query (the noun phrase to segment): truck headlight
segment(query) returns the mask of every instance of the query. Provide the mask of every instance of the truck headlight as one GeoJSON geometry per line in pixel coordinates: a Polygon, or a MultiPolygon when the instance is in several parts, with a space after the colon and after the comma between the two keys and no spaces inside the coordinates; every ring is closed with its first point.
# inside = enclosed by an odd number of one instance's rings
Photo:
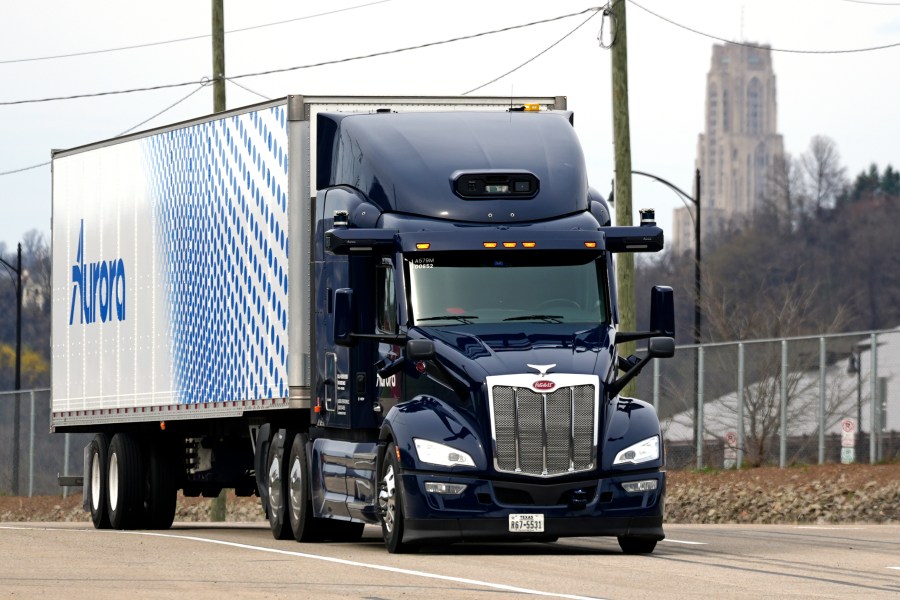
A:
{"type": "Polygon", "coordinates": [[[660,455],[659,444],[659,436],[653,436],[638,443],[630,446],[618,453],[613,461],[613,465],[624,464],[638,464],[658,459],[660,455]]]}
{"type": "Polygon", "coordinates": [[[413,439],[419,460],[426,463],[449,467],[456,466],[475,466],[474,461],[470,455],[462,451],[449,446],[428,440],[415,438],[413,439]]]}

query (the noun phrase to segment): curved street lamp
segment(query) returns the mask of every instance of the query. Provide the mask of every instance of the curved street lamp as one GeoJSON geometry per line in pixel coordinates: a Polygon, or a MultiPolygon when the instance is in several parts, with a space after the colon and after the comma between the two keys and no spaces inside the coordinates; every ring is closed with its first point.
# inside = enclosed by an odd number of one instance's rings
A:
{"type": "MultiPolygon", "coordinates": [[[[650,178],[668,187],[679,195],[683,203],[687,200],[695,206],[695,214],[689,213],[694,225],[694,247],[695,253],[694,276],[694,311],[693,344],[699,347],[701,335],[701,321],[702,317],[701,306],[701,236],[700,169],[695,170],[695,197],[691,196],[672,183],[656,175],[640,171],[632,170],[632,173],[650,178]]],[[[699,367],[698,363],[699,349],[695,351],[695,396],[694,441],[696,445],[700,445],[702,432],[697,417],[701,414],[699,404],[699,367]]]]}

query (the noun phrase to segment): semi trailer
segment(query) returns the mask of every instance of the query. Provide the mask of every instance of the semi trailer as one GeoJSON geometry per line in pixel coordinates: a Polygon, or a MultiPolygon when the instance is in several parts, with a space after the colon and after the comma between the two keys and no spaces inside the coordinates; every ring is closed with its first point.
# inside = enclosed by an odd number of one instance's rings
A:
{"type": "Polygon", "coordinates": [[[584,157],[565,98],[292,96],[53,153],[52,431],[94,433],[84,452],[84,476],[60,482],[83,485],[84,504],[96,528],[170,528],[178,495],[215,497],[224,489],[259,497],[275,538],[310,541],[359,539],[366,524],[379,525],[389,552],[412,551],[424,544],[476,541],[554,540],[566,536],[615,536],[626,553],[649,553],[664,536],[665,456],[659,421],[652,405],[620,393],[650,360],[674,354],[674,313],[671,287],[652,288],[650,324],[646,331],[619,331],[614,254],[662,250],[663,233],[646,210],[639,226],[612,226],[608,202],[588,184],[584,157]],[[646,339],[646,353],[622,357],[618,344],[646,339]]]}

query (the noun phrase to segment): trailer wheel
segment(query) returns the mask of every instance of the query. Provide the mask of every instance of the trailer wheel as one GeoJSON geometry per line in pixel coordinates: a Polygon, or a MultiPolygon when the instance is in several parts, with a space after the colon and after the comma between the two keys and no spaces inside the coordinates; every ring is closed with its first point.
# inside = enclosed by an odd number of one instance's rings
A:
{"type": "Polygon", "coordinates": [[[160,440],[151,440],[147,446],[148,458],[144,504],[146,516],[147,527],[151,529],[169,529],[173,522],[176,510],[177,488],[176,482],[177,476],[175,468],[174,459],[160,440]]]}
{"type": "Polygon", "coordinates": [[[309,472],[307,456],[307,434],[299,433],[293,437],[288,465],[287,495],[288,514],[293,538],[299,542],[314,542],[322,540],[322,524],[313,515],[309,482],[309,472]]]}
{"type": "Polygon", "coordinates": [[[132,529],[140,526],[144,520],[143,491],[144,474],[139,445],[131,435],[124,433],[117,433],[113,437],[109,448],[107,486],[107,495],[110,525],[116,529],[132,529]]]}
{"type": "Polygon", "coordinates": [[[626,554],[649,554],[653,552],[657,543],[655,539],[633,537],[627,536],[618,536],[618,542],[622,551],[626,554]]]}
{"type": "Polygon", "coordinates": [[[107,467],[109,444],[109,437],[104,434],[97,434],[91,442],[89,453],[89,478],[84,484],[84,492],[88,498],[92,522],[96,529],[110,529],[110,524],[106,498],[107,478],[107,467]]]}
{"type": "Polygon", "coordinates": [[[402,500],[402,481],[400,475],[400,467],[395,444],[393,442],[388,445],[379,476],[378,495],[378,504],[384,541],[386,547],[390,553],[402,553],[414,551],[415,547],[402,543],[404,523],[402,500]]]}
{"type": "Polygon", "coordinates": [[[268,518],[274,539],[284,540],[291,539],[293,535],[289,520],[286,498],[287,494],[287,463],[284,459],[284,449],[287,433],[283,430],[279,430],[273,438],[269,448],[266,473],[268,504],[268,518]]]}

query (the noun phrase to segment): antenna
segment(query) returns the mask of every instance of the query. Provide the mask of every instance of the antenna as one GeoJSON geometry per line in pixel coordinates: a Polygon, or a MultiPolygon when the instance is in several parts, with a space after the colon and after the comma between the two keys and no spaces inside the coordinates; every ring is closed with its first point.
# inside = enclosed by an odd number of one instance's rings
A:
{"type": "Polygon", "coordinates": [[[740,33],[740,36],[739,41],[743,42],[745,41],[744,32],[744,13],[745,5],[742,4],[741,7],[740,33]]]}

